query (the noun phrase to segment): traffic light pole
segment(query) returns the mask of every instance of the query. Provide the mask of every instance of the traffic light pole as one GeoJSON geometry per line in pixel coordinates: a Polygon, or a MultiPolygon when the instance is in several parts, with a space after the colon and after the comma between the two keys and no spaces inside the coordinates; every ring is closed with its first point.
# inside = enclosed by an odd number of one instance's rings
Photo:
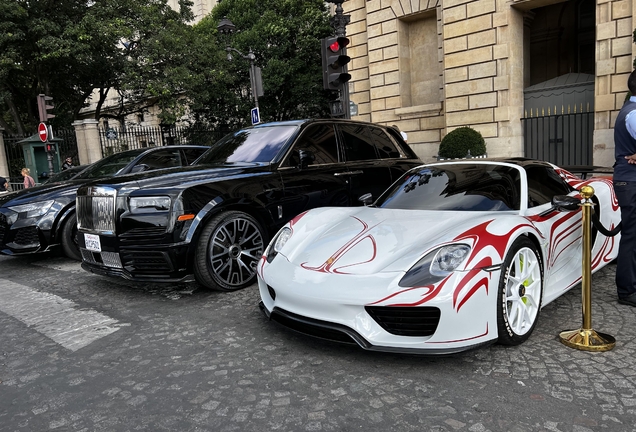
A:
{"type": "MultiPolygon", "coordinates": [[[[346,0],[330,0],[329,2],[336,5],[335,14],[331,21],[331,26],[335,29],[337,37],[346,37],[346,26],[350,21],[350,15],[343,15],[342,3],[346,0]]],[[[349,119],[351,118],[350,109],[350,102],[349,85],[347,81],[340,92],[341,100],[343,106],[344,118],[349,119]]],[[[344,65],[344,72],[348,72],[348,66],[344,65]]],[[[346,48],[344,50],[346,54],[346,48]]]]}

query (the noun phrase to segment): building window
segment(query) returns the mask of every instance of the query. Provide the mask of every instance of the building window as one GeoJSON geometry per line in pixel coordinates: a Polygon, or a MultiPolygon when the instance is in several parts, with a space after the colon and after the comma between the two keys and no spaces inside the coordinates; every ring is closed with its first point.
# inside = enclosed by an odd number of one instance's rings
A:
{"type": "Polygon", "coordinates": [[[438,36],[438,26],[436,9],[422,13],[416,20],[398,20],[398,26],[401,94],[403,107],[440,103],[443,85],[442,76],[442,65],[439,60],[440,44],[438,36]]]}

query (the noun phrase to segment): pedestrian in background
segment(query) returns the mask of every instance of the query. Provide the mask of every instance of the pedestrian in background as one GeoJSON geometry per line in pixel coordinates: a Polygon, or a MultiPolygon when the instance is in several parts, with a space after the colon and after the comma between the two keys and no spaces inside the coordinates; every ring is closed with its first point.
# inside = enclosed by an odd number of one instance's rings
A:
{"type": "Polygon", "coordinates": [[[621,211],[621,236],[617,261],[615,278],[619,303],[636,307],[636,95],[636,70],[629,75],[627,84],[632,96],[625,103],[617,116],[614,128],[615,156],[613,183],[615,192],[621,211]]]}
{"type": "Polygon", "coordinates": [[[72,160],[73,159],[69,156],[67,156],[63,165],[62,166],[62,170],[65,170],[70,168],[74,166],[72,160]]]}
{"type": "Polygon", "coordinates": [[[0,194],[4,194],[9,192],[9,185],[7,181],[4,177],[0,177],[0,194]]]}
{"type": "Polygon", "coordinates": [[[24,178],[24,189],[32,187],[36,185],[34,180],[30,175],[30,170],[27,168],[22,168],[21,173],[24,178]]]}

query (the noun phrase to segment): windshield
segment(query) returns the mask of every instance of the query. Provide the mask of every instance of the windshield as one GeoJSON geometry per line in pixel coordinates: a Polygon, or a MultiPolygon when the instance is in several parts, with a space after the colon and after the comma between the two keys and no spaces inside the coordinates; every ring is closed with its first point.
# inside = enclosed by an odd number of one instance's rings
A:
{"type": "Polygon", "coordinates": [[[110,177],[115,175],[137,157],[148,149],[140,149],[138,150],[114,154],[100,160],[91,165],[84,171],[74,179],[91,179],[105,177],[110,177]]]}
{"type": "Polygon", "coordinates": [[[489,211],[520,210],[520,195],[521,183],[519,170],[514,167],[492,164],[445,164],[443,165],[416,168],[408,172],[378,199],[377,206],[384,208],[423,210],[489,211]]]}
{"type": "Polygon", "coordinates": [[[262,163],[267,162],[271,162],[285,145],[297,129],[297,126],[287,126],[275,125],[277,126],[260,127],[242,130],[228,135],[223,138],[211,147],[195,164],[218,164],[242,162],[258,162],[262,163]]]}

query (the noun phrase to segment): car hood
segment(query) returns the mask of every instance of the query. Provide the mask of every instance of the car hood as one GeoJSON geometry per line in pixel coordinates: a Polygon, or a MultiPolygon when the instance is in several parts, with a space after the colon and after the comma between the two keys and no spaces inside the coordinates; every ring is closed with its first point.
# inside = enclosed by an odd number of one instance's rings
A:
{"type": "Polygon", "coordinates": [[[61,198],[76,194],[77,190],[87,180],[70,180],[65,182],[51,183],[30,188],[24,189],[0,196],[0,207],[4,207],[13,206],[61,198]]]}
{"type": "Polygon", "coordinates": [[[280,252],[291,262],[306,269],[329,273],[352,274],[371,274],[386,271],[406,271],[426,253],[440,245],[453,241],[459,235],[480,224],[494,219],[495,215],[491,212],[434,211],[381,209],[369,207],[357,208],[329,208],[315,209],[299,216],[291,222],[293,234],[280,252]]]}
{"type": "Polygon", "coordinates": [[[130,174],[101,181],[91,182],[89,186],[103,186],[110,187],[119,190],[122,195],[131,190],[178,187],[185,188],[200,183],[209,183],[217,179],[261,174],[271,172],[270,164],[238,164],[218,165],[199,165],[173,168],[142,173],[130,174]]]}

